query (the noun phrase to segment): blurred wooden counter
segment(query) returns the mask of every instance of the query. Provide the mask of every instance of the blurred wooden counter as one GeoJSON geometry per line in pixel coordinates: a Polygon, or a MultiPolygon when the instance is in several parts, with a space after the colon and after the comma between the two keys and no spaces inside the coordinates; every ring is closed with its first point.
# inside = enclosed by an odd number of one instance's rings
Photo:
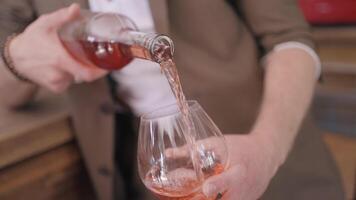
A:
{"type": "Polygon", "coordinates": [[[13,111],[0,107],[0,200],[7,200],[29,199],[44,200],[54,200],[69,199],[73,200],[88,199],[92,199],[92,193],[87,191],[90,185],[85,173],[78,149],[73,140],[74,138],[70,123],[66,102],[63,97],[48,95],[41,95],[34,105],[23,110],[19,111],[13,111]]]}
{"type": "Polygon", "coordinates": [[[354,137],[343,136],[339,134],[332,133],[328,133],[324,135],[324,139],[334,158],[340,170],[342,179],[346,193],[347,200],[355,200],[356,184],[356,138],[354,137]]]}
{"type": "Polygon", "coordinates": [[[6,108],[0,108],[0,169],[16,163],[30,157],[66,143],[72,140],[73,136],[69,126],[69,122],[68,111],[66,107],[64,99],[61,97],[47,96],[45,97],[40,97],[40,100],[36,101],[32,106],[20,111],[12,111],[6,108]]]}
{"type": "Polygon", "coordinates": [[[355,136],[356,128],[356,26],[340,26],[336,27],[314,27],[313,30],[314,37],[317,42],[319,52],[323,65],[323,81],[318,85],[316,97],[316,115],[321,124],[324,123],[326,133],[324,139],[340,169],[341,175],[348,200],[354,200],[356,197],[356,134],[355,136]],[[331,134],[327,127],[339,129],[341,131],[335,131],[331,134]]]}
{"type": "MultiPolygon", "coordinates": [[[[328,74],[333,73],[334,75],[338,74],[356,76],[356,26],[337,26],[335,27],[315,27],[312,29],[314,38],[317,43],[318,50],[323,64],[323,69],[324,73],[328,74]]],[[[355,82],[353,82],[355,87],[355,82]]]]}
{"type": "Polygon", "coordinates": [[[356,35],[356,26],[315,26],[311,28],[313,29],[312,30],[315,41],[319,44],[331,44],[329,45],[335,44],[341,46],[341,45],[345,45],[352,46],[352,44],[356,45],[356,39],[355,41],[356,35]]]}

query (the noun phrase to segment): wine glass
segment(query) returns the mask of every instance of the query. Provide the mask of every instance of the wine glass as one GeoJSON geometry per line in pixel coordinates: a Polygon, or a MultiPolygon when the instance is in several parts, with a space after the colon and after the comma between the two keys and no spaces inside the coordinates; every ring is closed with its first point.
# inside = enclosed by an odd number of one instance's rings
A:
{"type": "Polygon", "coordinates": [[[188,199],[204,200],[208,199],[201,193],[201,186],[206,179],[222,172],[228,167],[228,154],[225,140],[221,132],[199,104],[197,101],[187,101],[189,109],[189,115],[184,115],[180,110],[178,105],[174,104],[157,109],[152,112],[142,116],[140,122],[138,146],[138,166],[140,177],[144,184],[149,189],[161,200],[190,200],[188,199]],[[187,118],[190,123],[187,123],[187,118]]]}

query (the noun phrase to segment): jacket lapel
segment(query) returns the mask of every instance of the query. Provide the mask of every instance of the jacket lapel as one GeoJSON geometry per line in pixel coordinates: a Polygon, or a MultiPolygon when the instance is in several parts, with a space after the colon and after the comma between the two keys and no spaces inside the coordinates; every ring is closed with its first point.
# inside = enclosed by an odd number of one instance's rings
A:
{"type": "Polygon", "coordinates": [[[158,33],[169,34],[169,21],[168,14],[167,1],[165,0],[150,0],[150,5],[156,30],[158,33]]]}

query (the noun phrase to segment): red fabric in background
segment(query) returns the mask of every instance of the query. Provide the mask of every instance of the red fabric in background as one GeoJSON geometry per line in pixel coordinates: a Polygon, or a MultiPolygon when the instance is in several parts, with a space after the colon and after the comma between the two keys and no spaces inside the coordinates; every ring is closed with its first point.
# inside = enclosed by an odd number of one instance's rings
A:
{"type": "Polygon", "coordinates": [[[302,9],[307,20],[312,24],[356,24],[356,0],[299,0],[299,3],[302,9]]]}

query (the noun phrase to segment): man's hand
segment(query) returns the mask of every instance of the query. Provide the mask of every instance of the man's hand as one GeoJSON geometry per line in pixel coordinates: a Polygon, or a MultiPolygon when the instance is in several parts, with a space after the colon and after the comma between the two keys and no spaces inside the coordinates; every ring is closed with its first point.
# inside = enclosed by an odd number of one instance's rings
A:
{"type": "Polygon", "coordinates": [[[255,200],[259,198],[266,189],[271,179],[275,174],[280,165],[285,161],[292,146],[302,120],[311,101],[315,83],[315,62],[311,56],[305,51],[297,48],[292,48],[270,53],[267,60],[266,67],[264,90],[263,100],[260,112],[251,133],[247,135],[227,135],[226,139],[230,155],[231,163],[230,168],[225,172],[219,175],[212,177],[203,184],[203,192],[207,195],[216,195],[217,192],[226,192],[223,197],[224,200],[255,200]]]}
{"type": "Polygon", "coordinates": [[[85,81],[92,81],[104,76],[107,72],[93,66],[86,66],[73,59],[64,48],[59,39],[57,31],[66,23],[71,21],[80,15],[80,9],[78,5],[75,4],[69,7],[61,9],[52,13],[40,16],[37,20],[27,27],[25,31],[14,39],[10,44],[10,53],[17,71],[21,74],[35,83],[57,93],[61,92],[67,89],[74,81],[78,82],[85,81]]]}
{"type": "MultiPolygon", "coordinates": [[[[219,193],[223,195],[221,199],[226,200],[256,200],[263,194],[272,178],[283,161],[279,150],[269,138],[261,137],[261,134],[253,133],[246,135],[225,135],[226,143],[230,161],[226,170],[220,174],[212,176],[205,181],[202,187],[202,192],[195,195],[192,199],[197,200],[214,200],[219,199],[219,193]]],[[[220,140],[212,138],[207,139],[198,141],[197,146],[204,145],[206,149],[213,148],[217,155],[225,155],[225,148],[218,148],[223,146],[220,140]]],[[[190,155],[190,148],[184,146],[180,148],[167,149],[166,154],[167,157],[185,157],[190,155]]]]}
{"type": "Polygon", "coordinates": [[[212,177],[205,181],[202,189],[204,194],[209,197],[215,199],[216,195],[219,193],[223,194],[222,200],[256,200],[264,193],[271,179],[275,174],[280,164],[280,162],[275,151],[276,150],[270,142],[257,137],[254,133],[247,135],[225,135],[230,157],[230,165],[228,169],[221,174],[212,177]]]}

